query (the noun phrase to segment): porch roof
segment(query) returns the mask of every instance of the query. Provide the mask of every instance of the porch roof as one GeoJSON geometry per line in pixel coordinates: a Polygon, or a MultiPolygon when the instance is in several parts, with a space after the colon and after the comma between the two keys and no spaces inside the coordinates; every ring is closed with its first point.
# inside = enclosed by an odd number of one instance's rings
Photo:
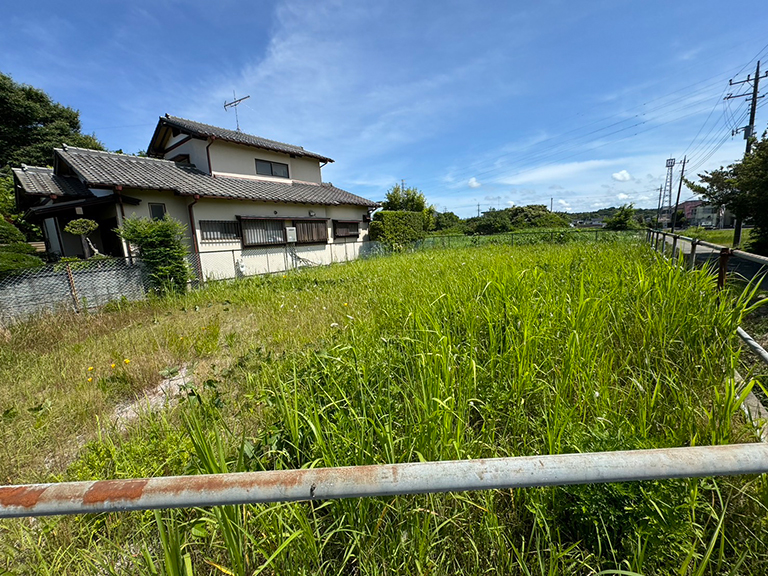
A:
{"type": "Polygon", "coordinates": [[[81,208],[111,204],[120,202],[131,205],[139,205],[141,200],[127,196],[122,195],[119,197],[115,194],[110,194],[105,196],[93,196],[86,198],[76,198],[68,200],[55,202],[51,201],[32,207],[26,212],[26,216],[34,218],[37,217],[49,217],[64,213],[76,208],[81,208]]]}
{"type": "Polygon", "coordinates": [[[27,195],[46,196],[53,195],[70,198],[86,198],[95,196],[77,177],[62,176],[54,174],[53,168],[23,166],[22,168],[12,168],[13,172],[19,184],[27,195]]]}

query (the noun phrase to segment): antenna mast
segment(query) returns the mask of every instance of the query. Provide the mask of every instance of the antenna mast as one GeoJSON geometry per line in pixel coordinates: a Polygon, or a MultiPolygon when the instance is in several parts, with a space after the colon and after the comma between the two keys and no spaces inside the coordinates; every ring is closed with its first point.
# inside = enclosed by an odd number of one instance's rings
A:
{"type": "Polygon", "coordinates": [[[238,99],[237,98],[234,89],[233,91],[233,101],[229,103],[225,101],[224,106],[226,112],[230,107],[234,108],[236,117],[236,121],[237,131],[240,132],[239,119],[237,109],[238,104],[251,97],[248,95],[238,99]]]}

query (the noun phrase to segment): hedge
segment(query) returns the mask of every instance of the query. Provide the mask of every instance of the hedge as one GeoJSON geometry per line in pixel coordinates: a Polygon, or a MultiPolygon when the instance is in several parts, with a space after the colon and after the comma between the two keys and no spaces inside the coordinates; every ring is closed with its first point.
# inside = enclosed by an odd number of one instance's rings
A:
{"type": "Polygon", "coordinates": [[[422,212],[395,211],[380,211],[375,213],[369,229],[370,239],[392,246],[404,246],[425,238],[424,219],[422,212]]]}
{"type": "Polygon", "coordinates": [[[24,242],[25,238],[22,232],[12,224],[6,221],[0,215],[0,244],[9,244],[19,242],[24,242]]]}

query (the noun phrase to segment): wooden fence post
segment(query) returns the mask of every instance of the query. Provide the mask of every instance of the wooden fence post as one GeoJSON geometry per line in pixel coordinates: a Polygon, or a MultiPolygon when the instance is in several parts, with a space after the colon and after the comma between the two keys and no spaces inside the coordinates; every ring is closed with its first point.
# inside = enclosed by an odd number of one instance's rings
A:
{"type": "Polygon", "coordinates": [[[80,312],[79,300],[70,263],[66,263],[66,271],[71,295],[74,303],[75,311],[80,312]]]}

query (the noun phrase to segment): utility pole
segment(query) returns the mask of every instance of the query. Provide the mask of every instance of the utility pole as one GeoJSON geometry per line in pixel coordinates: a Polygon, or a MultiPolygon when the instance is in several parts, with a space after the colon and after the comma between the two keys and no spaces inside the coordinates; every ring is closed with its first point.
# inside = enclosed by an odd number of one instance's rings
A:
{"type": "MultiPolygon", "coordinates": [[[[750,108],[750,119],[748,125],[732,131],[732,135],[743,131],[746,142],[745,156],[751,152],[752,142],[755,129],[755,119],[757,100],[762,96],[759,96],[759,80],[768,76],[768,73],[760,76],[760,62],[758,60],[754,79],[749,74],[745,80],[738,81],[728,80],[730,86],[748,83],[752,83],[752,91],[741,94],[735,94],[729,93],[723,100],[727,100],[742,97],[751,97],[750,108]]],[[[733,242],[734,248],[739,248],[741,239],[742,225],[742,218],[737,215],[734,225],[734,237],[733,242]]]]}
{"type": "Polygon", "coordinates": [[[550,203],[551,207],[550,208],[550,212],[554,211],[553,210],[553,197],[551,197],[551,201],[550,203]]]}
{"type": "Polygon", "coordinates": [[[684,176],[687,157],[685,155],[684,158],[681,170],[680,179],[674,211],[672,217],[672,223],[671,232],[674,233],[675,232],[677,216],[682,185],[684,176]]]}
{"type": "Polygon", "coordinates": [[[480,203],[478,203],[477,206],[477,217],[480,217],[480,203]]]}
{"type": "Polygon", "coordinates": [[[661,210],[662,202],[662,198],[663,186],[659,186],[659,198],[657,212],[655,225],[655,229],[658,229],[659,225],[659,219],[661,210]]]}
{"type": "Polygon", "coordinates": [[[405,192],[404,179],[401,179],[401,193],[403,193],[405,192]]]}

